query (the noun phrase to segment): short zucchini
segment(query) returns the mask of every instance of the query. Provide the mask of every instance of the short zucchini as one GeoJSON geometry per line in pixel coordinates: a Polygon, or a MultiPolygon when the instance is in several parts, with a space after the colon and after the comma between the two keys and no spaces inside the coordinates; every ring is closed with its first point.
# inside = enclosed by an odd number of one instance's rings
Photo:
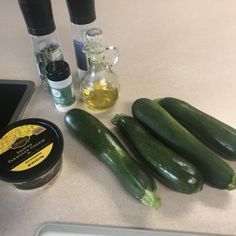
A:
{"type": "Polygon", "coordinates": [[[145,98],[141,98],[132,103],[132,112],[135,118],[145,125],[146,127],[150,129],[155,136],[175,151],[194,165],[195,165],[202,174],[204,179],[208,184],[220,189],[225,189],[232,190],[236,188],[236,178],[233,169],[214,152],[202,143],[178,122],[162,107],[157,103],[149,99],[145,98]]]}
{"type": "Polygon", "coordinates": [[[228,158],[226,159],[236,160],[236,130],[228,125],[205,113],[196,108],[189,104],[181,100],[174,98],[169,97],[161,99],[156,101],[166,110],[180,123],[193,134],[201,141],[223,157],[228,158]]]}
{"type": "Polygon", "coordinates": [[[141,201],[144,204],[153,207],[158,208],[160,205],[160,199],[157,190],[155,180],[153,176],[145,172],[135,159],[132,158],[121,143],[111,131],[103,124],[99,120],[89,113],[83,110],[79,109],[72,109],[66,113],[65,118],[65,123],[68,128],[78,141],[82,142],[92,153],[109,167],[114,173],[118,178],[121,183],[130,194],[141,201]]]}
{"type": "Polygon", "coordinates": [[[191,164],[156,139],[137,121],[133,118],[129,116],[122,114],[118,114],[112,119],[112,123],[117,126],[120,132],[125,139],[128,145],[141,160],[150,167],[153,173],[159,180],[170,188],[176,191],[188,194],[194,193],[200,191],[202,188],[203,182],[201,173],[191,164]]]}

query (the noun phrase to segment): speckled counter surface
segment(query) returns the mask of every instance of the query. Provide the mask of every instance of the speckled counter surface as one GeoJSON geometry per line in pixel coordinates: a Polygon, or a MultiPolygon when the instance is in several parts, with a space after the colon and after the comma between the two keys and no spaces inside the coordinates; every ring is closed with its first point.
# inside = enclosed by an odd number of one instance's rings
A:
{"type": "MultiPolygon", "coordinates": [[[[236,215],[236,191],[232,192],[217,190],[205,185],[202,191],[193,195],[186,195],[174,192],[158,183],[158,187],[162,200],[162,207],[158,210],[145,207],[125,192],[108,168],[99,161],[74,139],[69,134],[63,123],[64,114],[57,111],[54,107],[51,97],[44,94],[40,89],[32,54],[31,45],[22,16],[16,1],[1,1],[0,18],[1,35],[0,40],[0,79],[25,79],[35,81],[37,88],[23,117],[38,117],[50,120],[59,126],[64,135],[65,143],[63,158],[63,166],[60,174],[54,182],[42,188],[30,191],[21,191],[6,183],[0,181],[0,236],[31,236],[42,223],[50,221],[116,226],[122,226],[157,229],[164,229],[236,235],[235,219],[236,215]]],[[[116,45],[120,48],[121,53],[119,62],[115,68],[121,83],[120,99],[116,105],[107,111],[93,114],[112,129],[110,120],[116,112],[130,113],[131,104],[136,98],[143,97],[155,98],[167,96],[177,97],[189,102],[210,114],[235,127],[236,123],[235,93],[236,89],[236,1],[232,0],[223,1],[209,0],[151,0],[147,1],[143,0],[97,0],[97,24],[103,29],[105,42],[116,45]]],[[[52,0],[55,21],[57,26],[57,33],[61,43],[65,58],[69,63],[72,71],[76,73],[76,68],[68,12],[65,1],[52,0]]],[[[230,162],[232,166],[236,171],[236,163],[230,162]]],[[[78,106],[84,108],[79,102],[78,106]]]]}

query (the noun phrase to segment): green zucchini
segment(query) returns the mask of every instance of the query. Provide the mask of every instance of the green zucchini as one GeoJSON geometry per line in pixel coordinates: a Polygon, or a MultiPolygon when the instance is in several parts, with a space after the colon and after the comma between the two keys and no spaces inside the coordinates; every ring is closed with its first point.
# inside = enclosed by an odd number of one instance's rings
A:
{"type": "Polygon", "coordinates": [[[144,204],[153,207],[158,208],[160,205],[160,199],[158,194],[155,180],[153,176],[145,172],[135,159],[133,159],[121,143],[111,131],[103,124],[99,120],[89,113],[83,110],[79,109],[72,109],[66,113],[65,118],[65,123],[69,130],[74,135],[76,139],[85,145],[94,155],[108,166],[118,178],[121,183],[132,196],[139,200],[144,204]]]}
{"type": "Polygon", "coordinates": [[[220,189],[232,190],[236,188],[236,177],[233,169],[214,152],[209,148],[202,143],[178,122],[162,107],[157,103],[149,99],[145,98],[141,98],[132,103],[132,110],[133,116],[151,130],[154,135],[171,148],[194,165],[198,168],[202,174],[204,179],[208,184],[220,189]]]}
{"type": "Polygon", "coordinates": [[[155,176],[162,182],[170,188],[176,191],[188,194],[194,193],[200,191],[202,188],[203,182],[201,173],[191,164],[153,137],[140,123],[133,118],[129,116],[122,114],[116,114],[112,120],[112,123],[118,127],[118,129],[126,141],[128,146],[133,150],[142,161],[149,166],[155,176]]]}
{"type": "Polygon", "coordinates": [[[228,158],[226,159],[236,160],[236,130],[228,125],[205,113],[201,111],[189,104],[185,102],[178,99],[168,97],[156,101],[166,110],[180,123],[193,134],[201,141],[223,157],[228,158]]]}

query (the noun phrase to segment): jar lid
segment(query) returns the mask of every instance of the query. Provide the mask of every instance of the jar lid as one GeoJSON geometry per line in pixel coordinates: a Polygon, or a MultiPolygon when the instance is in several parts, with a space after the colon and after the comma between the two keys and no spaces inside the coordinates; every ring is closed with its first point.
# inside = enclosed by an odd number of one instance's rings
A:
{"type": "Polygon", "coordinates": [[[34,118],[19,121],[10,125],[0,133],[0,179],[1,179],[7,182],[16,183],[30,181],[45,174],[53,168],[61,159],[63,148],[63,135],[59,128],[53,123],[44,119],[34,118]]]}
{"type": "Polygon", "coordinates": [[[70,68],[68,63],[62,60],[56,60],[58,61],[53,61],[48,63],[46,67],[46,74],[48,79],[52,81],[60,81],[64,80],[70,76],[71,72],[70,73],[70,68]]]}

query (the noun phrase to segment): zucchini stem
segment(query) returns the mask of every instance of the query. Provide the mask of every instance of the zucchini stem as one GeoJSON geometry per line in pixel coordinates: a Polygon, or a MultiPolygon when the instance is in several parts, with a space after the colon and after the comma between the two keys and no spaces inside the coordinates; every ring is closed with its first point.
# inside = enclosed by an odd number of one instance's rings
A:
{"type": "Polygon", "coordinates": [[[112,118],[111,122],[113,125],[117,125],[119,120],[119,119],[123,118],[121,117],[126,115],[122,113],[123,114],[117,114],[112,118]]]}
{"type": "Polygon", "coordinates": [[[121,115],[117,114],[112,118],[111,122],[113,125],[117,125],[119,118],[120,120],[120,116],[121,115]]]}
{"type": "Polygon", "coordinates": [[[228,186],[227,190],[231,191],[232,190],[236,189],[236,176],[235,174],[232,178],[232,181],[228,186]]]}
{"type": "Polygon", "coordinates": [[[141,200],[141,202],[145,205],[158,209],[160,206],[161,205],[160,200],[159,194],[155,191],[145,190],[145,193],[141,200]]]}

